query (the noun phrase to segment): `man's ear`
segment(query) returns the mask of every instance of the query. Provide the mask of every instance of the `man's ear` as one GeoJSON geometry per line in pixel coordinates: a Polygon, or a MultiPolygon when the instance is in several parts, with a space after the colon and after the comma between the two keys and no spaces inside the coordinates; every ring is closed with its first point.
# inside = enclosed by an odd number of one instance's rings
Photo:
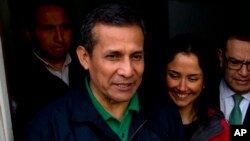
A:
{"type": "Polygon", "coordinates": [[[218,49],[218,52],[217,52],[219,60],[219,64],[222,69],[223,66],[224,59],[223,56],[223,51],[220,49],[218,49]]]}
{"type": "Polygon", "coordinates": [[[80,45],[77,47],[77,48],[76,52],[80,63],[84,68],[84,69],[88,70],[89,68],[90,58],[89,54],[85,48],[86,47],[84,47],[80,45]]]}

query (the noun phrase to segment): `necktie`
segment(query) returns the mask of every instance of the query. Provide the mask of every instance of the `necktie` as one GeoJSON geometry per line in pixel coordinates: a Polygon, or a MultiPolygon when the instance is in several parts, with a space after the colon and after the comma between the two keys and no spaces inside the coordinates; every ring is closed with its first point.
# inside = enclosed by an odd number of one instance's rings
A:
{"type": "Polygon", "coordinates": [[[238,94],[234,94],[233,97],[235,106],[234,104],[234,108],[233,108],[229,118],[229,123],[233,125],[241,125],[242,123],[242,114],[239,106],[241,101],[242,101],[243,97],[242,96],[238,94]]]}

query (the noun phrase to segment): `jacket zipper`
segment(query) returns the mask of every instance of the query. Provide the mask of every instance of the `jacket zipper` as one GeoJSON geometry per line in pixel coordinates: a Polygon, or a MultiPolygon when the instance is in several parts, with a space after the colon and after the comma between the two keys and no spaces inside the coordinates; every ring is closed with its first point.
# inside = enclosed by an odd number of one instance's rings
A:
{"type": "Polygon", "coordinates": [[[130,138],[129,141],[132,141],[135,136],[144,125],[145,125],[148,120],[145,120],[136,130],[130,138]]]}

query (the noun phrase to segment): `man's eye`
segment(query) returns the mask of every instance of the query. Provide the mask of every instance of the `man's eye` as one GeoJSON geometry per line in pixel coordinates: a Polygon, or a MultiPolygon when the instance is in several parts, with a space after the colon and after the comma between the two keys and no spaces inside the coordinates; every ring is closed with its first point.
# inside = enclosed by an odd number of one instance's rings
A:
{"type": "Polygon", "coordinates": [[[229,61],[233,64],[242,64],[242,61],[234,60],[236,59],[230,59],[229,61]]]}
{"type": "Polygon", "coordinates": [[[71,28],[70,24],[63,24],[62,27],[64,29],[70,29],[71,28]]]}
{"type": "Polygon", "coordinates": [[[131,58],[134,60],[140,60],[144,57],[141,55],[135,55],[131,58]]]}
{"type": "Polygon", "coordinates": [[[43,26],[42,29],[48,31],[50,31],[54,29],[54,27],[52,26],[43,26]]]}
{"type": "Polygon", "coordinates": [[[118,56],[116,55],[107,55],[106,58],[110,60],[114,60],[118,59],[118,56]]]}

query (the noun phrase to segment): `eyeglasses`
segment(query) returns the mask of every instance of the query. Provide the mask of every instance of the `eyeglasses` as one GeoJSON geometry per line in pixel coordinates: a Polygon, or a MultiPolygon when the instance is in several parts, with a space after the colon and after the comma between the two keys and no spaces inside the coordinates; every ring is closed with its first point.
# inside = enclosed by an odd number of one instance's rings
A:
{"type": "Polygon", "coordinates": [[[231,57],[228,57],[228,59],[225,55],[224,59],[225,57],[225,60],[227,63],[228,68],[236,70],[240,70],[244,64],[245,65],[246,65],[248,71],[250,71],[250,62],[249,61],[245,62],[247,61],[241,61],[231,57]]]}

